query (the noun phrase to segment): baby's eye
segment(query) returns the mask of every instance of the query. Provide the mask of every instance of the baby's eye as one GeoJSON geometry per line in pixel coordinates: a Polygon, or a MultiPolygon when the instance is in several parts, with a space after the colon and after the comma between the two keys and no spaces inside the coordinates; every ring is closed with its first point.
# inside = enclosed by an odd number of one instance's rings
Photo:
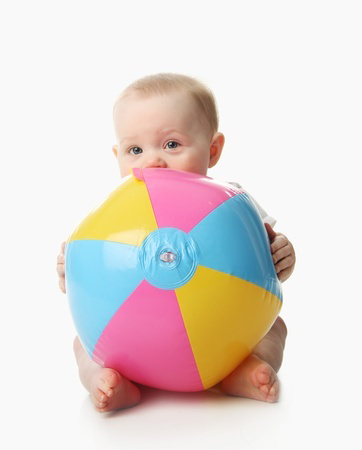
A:
{"type": "Polygon", "coordinates": [[[139,147],[133,147],[129,149],[129,153],[131,153],[133,155],[138,155],[142,153],[144,151],[139,147]]]}
{"type": "Polygon", "coordinates": [[[174,141],[170,141],[166,144],[166,148],[170,149],[174,149],[178,147],[180,144],[178,142],[174,141]]]}

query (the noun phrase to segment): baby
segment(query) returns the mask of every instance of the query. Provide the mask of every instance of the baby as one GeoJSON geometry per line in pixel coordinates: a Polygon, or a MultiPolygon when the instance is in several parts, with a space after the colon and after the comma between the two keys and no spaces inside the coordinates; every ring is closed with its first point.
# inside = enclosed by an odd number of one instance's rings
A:
{"type": "MultiPolygon", "coordinates": [[[[113,146],[113,152],[118,161],[121,177],[128,175],[132,168],[145,168],[152,167],[176,169],[206,175],[209,168],[217,164],[224,146],[224,135],[218,131],[218,117],[214,97],[208,88],[195,79],[186,76],[174,74],[158,74],[138,80],[125,89],[115,102],[113,113],[117,144],[113,146]]],[[[270,330],[254,349],[252,353],[228,376],[212,389],[226,394],[251,398],[269,402],[277,402],[279,394],[279,382],[276,374],[281,366],[287,330],[283,321],[279,316],[270,330]]],[[[113,369],[101,367],[91,360],[76,337],[73,344],[81,381],[88,391],[97,410],[103,412],[133,406],[140,401],[140,388],[113,369]]],[[[284,235],[273,230],[264,211],[260,209],[270,241],[270,247],[276,271],[281,282],[289,278],[294,269],[295,257],[293,246],[284,235]]],[[[64,242],[57,261],[60,288],[65,294],[64,242]]]]}

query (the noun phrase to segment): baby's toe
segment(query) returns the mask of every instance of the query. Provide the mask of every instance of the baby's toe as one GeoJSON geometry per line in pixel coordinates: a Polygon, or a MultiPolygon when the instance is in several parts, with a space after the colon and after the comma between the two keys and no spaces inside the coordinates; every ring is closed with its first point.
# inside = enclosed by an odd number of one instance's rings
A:
{"type": "Polygon", "coordinates": [[[105,403],[99,402],[98,403],[94,403],[95,409],[99,412],[105,412],[107,408],[108,404],[109,403],[105,403]]]}
{"type": "Polygon", "coordinates": [[[102,368],[96,375],[94,378],[94,387],[91,391],[92,400],[98,412],[105,412],[129,407],[137,404],[140,400],[140,392],[138,388],[128,380],[123,377],[115,370],[107,368],[102,368]]]}
{"type": "Polygon", "coordinates": [[[260,387],[260,389],[263,393],[267,402],[275,402],[278,400],[279,396],[279,384],[278,380],[273,380],[272,382],[266,385],[260,387]]]}
{"type": "Polygon", "coordinates": [[[269,364],[265,363],[261,363],[257,367],[255,371],[255,380],[254,384],[259,390],[265,398],[265,401],[270,402],[277,402],[279,395],[279,384],[276,373],[269,364]]]}
{"type": "Polygon", "coordinates": [[[106,403],[108,399],[108,396],[101,390],[97,388],[96,388],[92,395],[92,397],[96,403],[97,402],[106,403]]]}
{"type": "Polygon", "coordinates": [[[107,396],[107,398],[111,397],[113,394],[113,389],[108,386],[103,380],[98,380],[97,387],[103,394],[107,396]]]}
{"type": "Polygon", "coordinates": [[[115,371],[112,369],[105,369],[102,377],[105,382],[109,387],[113,388],[117,386],[118,386],[122,379],[121,375],[116,371],[115,371]]]}
{"type": "Polygon", "coordinates": [[[266,363],[262,364],[261,364],[256,368],[255,373],[255,386],[257,386],[264,387],[273,383],[273,376],[274,372],[270,366],[266,363]]]}
{"type": "Polygon", "coordinates": [[[119,373],[111,369],[103,369],[103,370],[100,377],[99,377],[97,385],[98,389],[105,393],[110,398],[113,394],[113,388],[118,387],[122,381],[122,378],[119,373]]]}
{"type": "Polygon", "coordinates": [[[271,366],[267,363],[256,356],[256,355],[250,354],[238,368],[222,381],[221,386],[222,390],[227,394],[241,396],[269,402],[275,402],[278,400],[279,392],[279,385],[277,375],[271,366]]]}
{"type": "Polygon", "coordinates": [[[91,393],[91,398],[93,403],[97,410],[99,410],[104,408],[107,406],[109,398],[108,397],[106,394],[97,388],[92,391],[91,393]]]}

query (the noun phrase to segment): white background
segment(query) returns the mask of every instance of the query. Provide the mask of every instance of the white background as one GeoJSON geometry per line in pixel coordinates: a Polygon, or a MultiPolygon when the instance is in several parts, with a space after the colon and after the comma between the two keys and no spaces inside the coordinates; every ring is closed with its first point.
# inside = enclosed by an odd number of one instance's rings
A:
{"type": "Polygon", "coordinates": [[[1,368],[2,439],[7,440],[6,448],[109,448],[272,449],[344,447],[350,449],[361,448],[360,428],[361,418],[361,305],[360,168],[362,103],[361,8],[359,1],[196,1],[44,1],[2,1],[0,8],[1,76],[1,255],[1,368]],[[55,262],[61,243],[86,214],[117,186],[120,177],[111,148],[114,141],[111,112],[114,99],[124,87],[139,76],[164,71],[179,72],[199,77],[214,90],[220,110],[220,130],[227,136],[223,157],[209,175],[220,179],[239,181],[278,221],[276,229],[285,233],[295,245],[298,263],[293,277],[284,284],[285,301],[282,315],[290,329],[281,377],[283,391],[279,403],[273,405],[245,399],[219,397],[209,393],[175,394],[146,389],[142,404],[130,410],[107,415],[97,415],[78,379],[71,346],[75,332],[65,297],[58,289],[55,262]]]}

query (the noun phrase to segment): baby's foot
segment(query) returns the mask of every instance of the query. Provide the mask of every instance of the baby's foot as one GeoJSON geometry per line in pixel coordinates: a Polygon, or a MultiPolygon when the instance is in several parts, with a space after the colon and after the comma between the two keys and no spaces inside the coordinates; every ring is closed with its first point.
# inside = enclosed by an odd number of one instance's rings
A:
{"type": "Polygon", "coordinates": [[[251,354],[244,360],[242,364],[235,369],[231,374],[222,381],[221,386],[222,391],[230,395],[245,397],[268,402],[277,402],[279,395],[279,382],[276,374],[272,367],[267,363],[263,361],[255,355],[251,354]]]}
{"type": "Polygon", "coordinates": [[[105,412],[130,407],[138,403],[140,399],[140,391],[136,386],[113,369],[107,368],[102,368],[96,372],[91,383],[90,396],[98,412],[105,412]]]}

